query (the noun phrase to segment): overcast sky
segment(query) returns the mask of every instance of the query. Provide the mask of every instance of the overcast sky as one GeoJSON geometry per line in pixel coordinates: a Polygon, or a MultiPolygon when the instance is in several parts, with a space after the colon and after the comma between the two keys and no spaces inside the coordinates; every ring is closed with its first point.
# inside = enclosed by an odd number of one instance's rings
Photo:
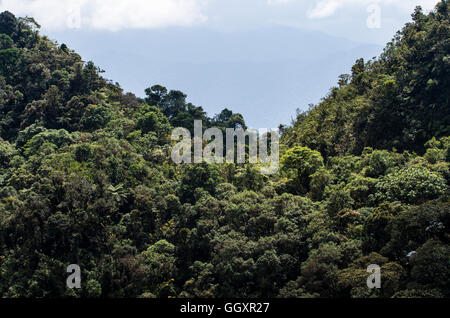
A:
{"type": "Polygon", "coordinates": [[[384,44],[408,19],[415,6],[420,5],[427,10],[432,9],[438,1],[434,0],[63,0],[0,0],[0,10],[9,10],[20,16],[29,15],[34,17],[41,23],[43,30],[63,32],[68,29],[79,28],[85,30],[105,30],[113,32],[126,29],[150,29],[174,26],[192,27],[200,25],[222,30],[248,29],[277,24],[292,26],[304,29],[315,29],[332,35],[344,37],[357,41],[384,44]],[[380,23],[368,25],[367,20],[379,15],[380,23]]]}

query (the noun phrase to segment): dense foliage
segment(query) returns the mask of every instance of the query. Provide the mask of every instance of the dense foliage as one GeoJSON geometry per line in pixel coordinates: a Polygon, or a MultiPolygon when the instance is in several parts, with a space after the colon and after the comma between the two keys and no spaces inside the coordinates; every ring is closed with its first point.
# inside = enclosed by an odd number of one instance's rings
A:
{"type": "Polygon", "coordinates": [[[369,62],[357,61],[350,75],[341,76],[339,84],[319,105],[300,115],[292,127],[283,129],[281,171],[275,176],[262,176],[254,165],[174,165],[170,159],[172,126],[193,129],[194,119],[202,119],[205,127],[236,128],[246,126],[242,116],[226,110],[210,119],[201,108],[186,102],[186,94],[156,85],[146,90],[147,99],[140,99],[101,77],[101,71],[91,62],[86,63],[64,44],[60,45],[39,34],[39,26],[32,18],[18,19],[8,11],[0,15],[0,297],[433,297],[450,297],[450,109],[449,102],[450,46],[449,1],[443,0],[430,15],[416,9],[413,18],[388,46],[380,58],[369,62]],[[66,289],[66,267],[77,263],[82,269],[82,289],[66,289]],[[369,264],[380,264],[382,272],[382,289],[369,290],[366,285],[369,264]]]}
{"type": "Polygon", "coordinates": [[[298,143],[320,151],[325,157],[349,154],[360,154],[366,146],[379,149],[424,151],[424,144],[433,137],[439,138],[450,135],[450,104],[449,83],[450,61],[449,20],[448,1],[441,1],[436,7],[435,11],[427,15],[418,7],[412,16],[413,21],[405,26],[386,47],[380,58],[365,62],[362,58],[352,67],[351,74],[344,74],[339,77],[338,87],[334,87],[322,102],[307,112],[300,114],[286,141],[288,145],[298,143]]]}

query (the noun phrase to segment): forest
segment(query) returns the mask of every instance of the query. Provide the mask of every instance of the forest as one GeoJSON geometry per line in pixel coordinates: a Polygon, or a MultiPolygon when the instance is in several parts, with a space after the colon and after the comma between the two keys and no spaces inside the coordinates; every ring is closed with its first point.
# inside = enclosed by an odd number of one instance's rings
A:
{"type": "Polygon", "coordinates": [[[174,164],[171,159],[171,131],[178,126],[193,130],[194,120],[202,120],[204,128],[247,128],[243,116],[227,109],[210,118],[203,108],[187,102],[187,95],[156,84],[145,91],[145,99],[124,91],[120,85],[102,77],[103,71],[68,47],[40,34],[40,25],[32,18],[20,18],[7,11],[0,14],[0,297],[7,298],[422,298],[450,298],[450,0],[441,0],[429,14],[417,7],[411,19],[386,46],[382,54],[372,60],[357,60],[348,74],[343,74],[321,102],[298,114],[292,125],[280,126],[280,171],[274,175],[262,175],[257,164],[174,164]],[[367,269],[372,263],[381,266],[382,289],[367,289],[367,269]],[[77,263],[82,271],[81,289],[66,288],[67,267],[77,263]]]}

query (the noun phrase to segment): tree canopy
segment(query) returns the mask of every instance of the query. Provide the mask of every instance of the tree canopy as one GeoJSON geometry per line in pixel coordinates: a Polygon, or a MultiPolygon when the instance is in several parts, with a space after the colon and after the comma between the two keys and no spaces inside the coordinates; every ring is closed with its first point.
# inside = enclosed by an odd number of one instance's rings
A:
{"type": "Polygon", "coordinates": [[[10,12],[0,13],[0,297],[229,297],[450,297],[450,249],[450,107],[449,102],[450,46],[449,1],[442,0],[429,15],[416,8],[411,21],[398,33],[379,58],[369,61],[358,60],[348,75],[344,75],[321,103],[300,114],[291,127],[284,127],[281,143],[281,169],[277,175],[263,176],[253,164],[174,164],[170,158],[172,143],[169,132],[175,127],[194,128],[194,120],[203,120],[204,128],[246,128],[244,118],[228,109],[210,118],[202,108],[187,102],[186,94],[157,85],[149,87],[143,100],[101,77],[102,71],[92,62],[84,62],[77,53],[40,35],[38,24],[31,18],[17,18],[10,12]],[[382,289],[369,290],[366,285],[367,265],[378,264],[383,272],[382,289]],[[67,267],[78,263],[83,273],[82,289],[66,288],[67,267]]]}

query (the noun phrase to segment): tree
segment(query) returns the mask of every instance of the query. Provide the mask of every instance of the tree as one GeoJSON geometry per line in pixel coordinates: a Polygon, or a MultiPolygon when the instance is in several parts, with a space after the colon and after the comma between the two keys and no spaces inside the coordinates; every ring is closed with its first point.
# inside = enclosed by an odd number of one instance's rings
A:
{"type": "Polygon", "coordinates": [[[165,100],[167,96],[168,90],[164,87],[160,85],[155,85],[150,88],[146,88],[145,92],[147,96],[146,100],[145,100],[148,105],[162,107],[165,100]]]}
{"type": "Polygon", "coordinates": [[[89,105],[86,110],[80,122],[84,129],[88,131],[92,131],[104,126],[112,119],[113,115],[113,111],[109,107],[101,105],[89,105]]]}
{"type": "Polygon", "coordinates": [[[412,278],[418,283],[429,288],[439,288],[447,297],[450,293],[450,284],[448,280],[450,272],[450,249],[448,245],[436,240],[428,240],[423,246],[418,249],[417,253],[412,260],[413,267],[411,271],[412,278]]]}
{"type": "Polygon", "coordinates": [[[14,43],[10,36],[9,36],[6,34],[4,34],[0,33],[0,50],[2,50],[9,49],[13,47],[14,43]]]}
{"type": "Polygon", "coordinates": [[[204,163],[200,164],[194,165],[187,165],[184,170],[179,189],[180,197],[182,202],[193,202],[197,199],[196,194],[201,194],[197,190],[202,190],[206,191],[211,194],[215,193],[216,186],[220,183],[220,174],[219,169],[215,166],[204,163]]]}
{"type": "Polygon", "coordinates": [[[390,202],[398,200],[407,203],[420,203],[427,200],[435,199],[444,194],[446,188],[447,188],[445,180],[439,173],[435,173],[424,167],[416,166],[404,168],[382,178],[376,185],[377,193],[376,191],[375,198],[379,201],[389,200],[390,202]]]}
{"type": "Polygon", "coordinates": [[[8,11],[3,11],[5,12],[0,13],[0,34],[5,34],[13,38],[18,29],[18,23],[16,18],[12,13],[8,11]]]}
{"type": "Polygon", "coordinates": [[[292,175],[298,187],[297,189],[298,193],[303,193],[309,190],[310,182],[310,176],[313,174],[323,166],[323,159],[320,153],[317,151],[312,150],[306,147],[294,147],[286,152],[281,159],[281,161],[284,170],[288,172],[292,171],[296,172],[292,175]]]}

